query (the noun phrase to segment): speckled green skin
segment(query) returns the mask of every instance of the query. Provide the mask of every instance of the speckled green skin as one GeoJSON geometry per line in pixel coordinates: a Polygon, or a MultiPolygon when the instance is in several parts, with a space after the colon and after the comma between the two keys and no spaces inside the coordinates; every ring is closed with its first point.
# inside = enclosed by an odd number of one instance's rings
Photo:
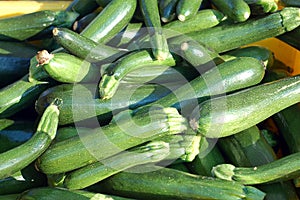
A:
{"type": "Polygon", "coordinates": [[[190,123],[194,129],[204,136],[212,138],[218,138],[232,135],[255,125],[276,113],[300,101],[300,76],[293,77],[287,78],[264,84],[263,84],[228,95],[208,100],[199,105],[200,109],[196,109],[191,119],[190,123]]]}

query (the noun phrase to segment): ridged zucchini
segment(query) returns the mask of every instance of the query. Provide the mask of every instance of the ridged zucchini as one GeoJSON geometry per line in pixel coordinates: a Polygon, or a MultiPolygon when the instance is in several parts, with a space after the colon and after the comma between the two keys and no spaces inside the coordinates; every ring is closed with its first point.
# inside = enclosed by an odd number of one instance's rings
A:
{"type": "Polygon", "coordinates": [[[295,76],[251,87],[234,93],[229,95],[226,95],[202,102],[193,112],[190,118],[190,126],[201,135],[211,138],[218,138],[232,135],[248,128],[266,119],[276,113],[300,101],[300,76],[295,76]]]}

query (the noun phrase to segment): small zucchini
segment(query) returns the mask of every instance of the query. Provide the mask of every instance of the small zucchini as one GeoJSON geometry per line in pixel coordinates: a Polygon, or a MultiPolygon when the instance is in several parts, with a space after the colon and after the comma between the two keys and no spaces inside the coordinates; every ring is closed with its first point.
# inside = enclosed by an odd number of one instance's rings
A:
{"type": "Polygon", "coordinates": [[[258,85],[230,94],[204,101],[193,112],[190,117],[190,124],[193,129],[203,136],[211,138],[219,138],[235,134],[252,126],[266,119],[276,113],[290,106],[299,102],[300,92],[300,76],[296,76],[258,85]]]}
{"type": "Polygon", "coordinates": [[[179,0],[176,6],[176,11],[177,17],[180,21],[184,21],[186,20],[194,17],[200,8],[202,1],[203,0],[179,0]]]}
{"type": "Polygon", "coordinates": [[[44,173],[49,174],[57,174],[70,171],[87,165],[109,157],[127,149],[158,138],[164,136],[180,133],[186,130],[187,127],[185,118],[178,114],[177,110],[173,108],[162,108],[164,109],[154,110],[151,114],[131,116],[128,110],[121,113],[115,116],[113,121],[108,125],[93,129],[89,134],[77,136],[71,138],[51,145],[45,153],[38,158],[37,165],[38,169],[44,173]]]}
{"type": "Polygon", "coordinates": [[[286,7],[279,11],[265,16],[261,18],[257,19],[250,19],[244,22],[240,23],[230,24],[226,24],[210,28],[205,30],[189,33],[183,36],[178,36],[170,39],[169,43],[180,44],[188,40],[192,39],[213,49],[218,53],[224,52],[255,42],[265,39],[277,36],[294,29],[300,25],[300,8],[290,7],[286,7]]]}
{"type": "Polygon", "coordinates": [[[57,106],[61,103],[58,99],[51,104],[51,105],[47,107],[40,120],[35,134],[27,141],[21,145],[10,150],[0,154],[1,163],[0,166],[0,179],[5,178],[9,176],[22,169],[38,158],[50,145],[51,141],[55,138],[56,130],[58,125],[58,121],[59,111],[57,106]]]}
{"type": "Polygon", "coordinates": [[[47,50],[42,50],[37,53],[36,58],[38,63],[37,67],[41,67],[48,73],[50,77],[59,82],[66,83],[89,82],[99,81],[98,80],[100,76],[100,69],[97,67],[92,65],[91,63],[67,53],[61,52],[62,53],[49,54],[47,50]]]}
{"type": "Polygon", "coordinates": [[[95,18],[99,13],[99,11],[94,11],[75,21],[72,27],[72,30],[78,33],[80,33],[87,27],[90,22],[91,24],[91,21],[95,19],[95,18]]]}
{"type": "Polygon", "coordinates": [[[171,21],[175,18],[176,10],[176,6],[178,2],[178,0],[159,0],[159,4],[160,18],[162,22],[167,23],[171,21]]]}
{"type": "Polygon", "coordinates": [[[60,11],[55,11],[46,10],[42,11],[39,11],[32,13],[22,15],[9,18],[5,18],[0,20],[0,36],[1,40],[16,40],[23,41],[32,37],[36,35],[41,32],[48,27],[54,26],[63,27],[67,27],[67,28],[71,27],[74,22],[78,16],[78,14],[74,12],[60,11]]]}
{"type": "Polygon", "coordinates": [[[89,190],[94,191],[101,191],[116,195],[126,196],[127,197],[141,199],[217,199],[236,200],[241,199],[255,199],[260,200],[264,199],[265,194],[256,188],[242,185],[240,183],[232,181],[227,181],[210,177],[201,176],[173,169],[154,166],[142,166],[133,168],[140,173],[121,172],[92,186],[89,190]]]}
{"type": "Polygon", "coordinates": [[[93,40],[98,43],[106,43],[111,39],[127,25],[131,19],[133,15],[137,5],[137,0],[125,0],[121,1],[117,0],[112,0],[98,15],[80,34],[88,38],[93,40]]]}
{"type": "Polygon", "coordinates": [[[218,165],[213,168],[212,173],[217,177],[226,180],[236,181],[246,185],[254,185],[264,183],[276,182],[285,180],[289,180],[293,178],[299,177],[300,173],[300,165],[299,160],[300,152],[294,153],[286,156],[279,159],[263,165],[254,167],[236,167],[231,164],[224,164],[218,165]]]}

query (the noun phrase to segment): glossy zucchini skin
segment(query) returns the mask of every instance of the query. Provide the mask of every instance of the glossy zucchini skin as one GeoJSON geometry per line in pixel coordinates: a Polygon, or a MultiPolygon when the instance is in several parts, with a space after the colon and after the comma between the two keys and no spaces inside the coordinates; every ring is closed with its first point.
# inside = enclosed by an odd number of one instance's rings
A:
{"type": "Polygon", "coordinates": [[[5,118],[9,117],[25,108],[33,103],[40,94],[41,93],[49,86],[49,84],[40,82],[29,82],[28,79],[28,75],[26,75],[17,81],[5,87],[0,89],[0,118],[5,118]]]}
{"type": "Polygon", "coordinates": [[[196,14],[200,8],[202,1],[203,0],[179,0],[176,6],[176,11],[177,17],[180,21],[184,21],[190,18],[193,18],[196,14]]]}
{"type": "Polygon", "coordinates": [[[14,17],[1,19],[0,22],[0,36],[1,40],[16,40],[23,41],[32,37],[36,35],[41,32],[48,27],[53,26],[67,27],[71,27],[74,22],[78,16],[78,14],[74,12],[62,11],[55,11],[45,10],[43,11],[38,11],[36,12],[14,17]]]}
{"type": "Polygon", "coordinates": [[[300,17],[299,12],[300,8],[291,7],[287,7],[279,11],[255,20],[251,19],[241,23],[222,25],[210,28],[210,29],[190,33],[183,36],[175,37],[168,42],[177,44],[186,41],[189,37],[196,41],[209,47],[213,49],[219,53],[227,51],[258,41],[268,38],[277,36],[294,29],[300,25],[300,17]]]}
{"type": "Polygon", "coordinates": [[[13,174],[22,169],[31,163],[35,160],[49,147],[51,142],[55,138],[56,131],[58,124],[58,118],[59,112],[57,106],[58,100],[57,100],[47,107],[40,120],[35,134],[26,142],[12,149],[0,154],[0,158],[2,162],[0,165],[0,179],[5,178],[13,174]],[[22,153],[26,151],[28,153],[22,153]]]}
{"type": "Polygon", "coordinates": [[[294,104],[298,103],[300,94],[300,76],[295,76],[263,84],[262,84],[228,95],[222,97],[218,97],[211,100],[208,100],[200,104],[198,109],[195,109],[190,118],[190,124],[198,133],[210,138],[218,138],[232,135],[248,128],[262,121],[276,113],[294,104]],[[215,116],[222,116],[222,120],[219,119],[215,116]]]}
{"type": "Polygon", "coordinates": [[[159,0],[159,4],[160,18],[162,22],[166,23],[171,21],[175,18],[176,6],[178,2],[178,0],[159,0]]]}
{"type": "Polygon", "coordinates": [[[137,4],[137,0],[124,0],[126,1],[112,0],[98,15],[80,34],[84,36],[93,40],[98,43],[106,43],[119,32],[128,24],[132,17],[136,8],[137,4]]]}
{"type": "MultiPolygon", "coordinates": [[[[254,199],[264,199],[264,193],[254,188],[242,185],[232,181],[224,181],[210,177],[199,176],[194,174],[179,171],[174,169],[157,167],[155,166],[145,166],[145,168],[151,171],[138,173],[122,172],[96,184],[89,189],[92,191],[101,191],[132,198],[153,199],[223,199],[234,200],[246,198],[252,193],[254,199]]],[[[136,168],[137,171],[142,169],[136,168]]]]}
{"type": "MultiPolygon", "coordinates": [[[[97,97],[97,85],[93,84],[64,84],[52,87],[42,93],[37,100],[36,105],[36,110],[40,115],[44,110],[51,102],[51,101],[57,97],[62,99],[64,103],[61,105],[60,109],[59,124],[62,125],[73,123],[88,119],[92,119],[96,117],[100,120],[110,119],[115,114],[126,109],[134,109],[155,101],[171,92],[171,89],[159,85],[151,84],[146,85],[136,84],[138,85],[130,84],[122,84],[120,88],[117,92],[115,98],[108,100],[102,100],[97,97]],[[72,105],[76,102],[76,108],[72,105]]],[[[175,83],[174,87],[178,87],[175,83]]]]}

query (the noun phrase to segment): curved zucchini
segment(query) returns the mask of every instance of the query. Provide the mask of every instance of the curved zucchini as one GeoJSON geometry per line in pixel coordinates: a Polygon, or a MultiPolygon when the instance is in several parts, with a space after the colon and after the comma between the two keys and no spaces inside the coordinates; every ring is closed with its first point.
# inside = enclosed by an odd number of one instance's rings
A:
{"type": "Polygon", "coordinates": [[[217,8],[219,10],[225,14],[229,18],[235,22],[243,22],[247,20],[250,16],[251,13],[249,5],[243,0],[212,0],[212,2],[217,8]]]}
{"type": "Polygon", "coordinates": [[[139,172],[139,170],[149,170],[139,173],[122,172],[115,175],[94,185],[89,189],[92,191],[101,191],[116,195],[121,195],[127,197],[141,199],[209,199],[224,199],[228,200],[249,199],[254,199],[261,200],[264,198],[265,194],[256,188],[242,185],[237,182],[220,180],[221,179],[215,179],[211,177],[206,177],[188,173],[173,169],[154,166],[143,166],[143,168],[135,167],[135,171],[139,172]]]}
{"type": "Polygon", "coordinates": [[[211,99],[200,104],[198,108],[195,109],[190,117],[190,124],[194,130],[206,137],[213,138],[218,138],[232,135],[248,128],[262,121],[276,113],[298,102],[300,98],[300,76],[295,76],[259,85],[228,95],[211,99]],[[222,116],[222,120],[218,117],[216,116],[222,116]]]}
{"type": "Polygon", "coordinates": [[[176,6],[176,11],[177,17],[180,21],[184,21],[190,18],[193,18],[196,14],[200,8],[202,1],[203,0],[179,0],[176,6]]]}
{"type": "Polygon", "coordinates": [[[62,99],[64,103],[60,108],[59,124],[63,125],[97,117],[100,121],[104,121],[105,119],[109,119],[115,114],[126,109],[134,109],[155,101],[171,92],[173,87],[178,87],[177,83],[169,88],[156,84],[147,84],[143,85],[139,84],[136,85],[132,84],[122,84],[115,95],[115,97],[110,100],[106,100],[98,99],[95,95],[97,92],[97,86],[92,84],[64,84],[50,88],[41,94],[36,103],[36,110],[40,115],[48,105],[57,97],[62,99]],[[77,107],[73,107],[75,103],[77,107]]]}
{"type": "Polygon", "coordinates": [[[122,56],[124,54],[128,52],[123,50],[122,50],[111,47],[103,44],[99,44],[90,39],[68,29],[64,28],[56,28],[54,29],[53,30],[53,35],[56,41],[63,47],[71,53],[76,56],[82,59],[84,59],[90,62],[104,62],[104,63],[108,62],[108,63],[113,61],[117,58],[122,56]]]}
{"type": "Polygon", "coordinates": [[[162,22],[167,23],[171,21],[175,18],[176,10],[176,6],[178,2],[178,0],[159,0],[159,4],[160,18],[162,22]]]}
{"type": "Polygon", "coordinates": [[[78,14],[74,12],[60,11],[55,11],[46,10],[42,11],[39,11],[32,13],[22,15],[9,18],[5,18],[0,20],[0,36],[1,40],[16,40],[23,41],[32,37],[36,35],[41,32],[48,27],[52,26],[65,27],[71,27],[74,22],[78,16],[78,14]]]}
{"type": "Polygon", "coordinates": [[[286,156],[279,159],[263,165],[254,167],[236,167],[230,164],[224,164],[218,165],[213,168],[212,173],[217,177],[226,180],[233,180],[241,183],[247,185],[252,185],[264,183],[276,182],[284,180],[289,180],[293,178],[299,177],[300,173],[300,164],[299,160],[300,152],[294,153],[286,156]]]}
{"type": "Polygon", "coordinates": [[[186,121],[182,116],[178,114],[177,110],[172,108],[163,108],[165,109],[155,110],[149,115],[136,115],[131,117],[127,110],[115,116],[114,120],[108,125],[94,129],[89,134],[77,136],[71,138],[54,144],[38,159],[37,166],[43,173],[50,174],[56,174],[70,171],[87,165],[109,157],[127,149],[157,138],[164,136],[180,133],[186,130],[186,121]]]}
{"type": "Polygon", "coordinates": [[[25,75],[24,77],[17,81],[5,87],[0,89],[0,118],[4,118],[9,117],[16,113],[33,104],[36,99],[50,84],[39,82],[28,82],[28,75],[25,75]]]}
{"type": "Polygon", "coordinates": [[[84,60],[76,57],[70,54],[61,52],[62,53],[49,54],[47,50],[39,51],[36,57],[37,58],[38,66],[36,67],[41,67],[48,73],[50,77],[59,82],[65,83],[88,82],[92,82],[97,81],[100,77],[100,70],[99,68],[84,60]]]}
{"type": "Polygon", "coordinates": [[[205,30],[189,33],[183,36],[173,37],[175,38],[170,39],[169,43],[180,44],[188,40],[192,39],[213,49],[219,53],[235,49],[236,48],[255,42],[265,39],[277,36],[294,29],[300,25],[300,8],[288,7],[276,12],[268,15],[258,19],[250,19],[244,22],[240,23],[230,24],[226,24],[210,28],[205,30]]]}
{"type": "Polygon", "coordinates": [[[32,137],[27,141],[21,145],[12,149],[1,154],[0,155],[1,162],[0,167],[0,179],[5,178],[24,168],[36,159],[49,147],[51,142],[55,138],[56,131],[58,124],[58,119],[59,111],[57,107],[59,102],[60,101],[56,100],[49,106],[47,108],[43,114],[38,125],[36,132],[33,137],[32,137]]]}
{"type": "Polygon", "coordinates": [[[98,15],[80,34],[84,36],[93,40],[98,43],[106,43],[111,39],[127,25],[131,19],[133,15],[136,8],[137,0],[125,0],[121,1],[117,0],[112,0],[98,15]]]}
{"type": "Polygon", "coordinates": [[[169,144],[165,142],[157,140],[159,141],[150,142],[146,144],[141,146],[135,147],[129,151],[123,152],[95,163],[86,166],[76,170],[68,173],[64,181],[64,186],[70,189],[80,189],[85,188],[96,183],[105,179],[106,178],[125,170],[134,166],[145,164],[158,162],[166,157],[169,153],[169,144]]]}
{"type": "Polygon", "coordinates": [[[164,60],[158,60],[154,59],[151,53],[147,50],[143,50],[141,51],[136,51],[129,54],[121,58],[114,63],[113,63],[107,68],[106,68],[104,73],[100,81],[99,86],[100,97],[103,99],[110,99],[115,93],[118,88],[121,81],[128,73],[144,66],[149,66],[147,67],[159,65],[173,66],[175,65],[175,61],[172,55],[169,54],[168,58],[164,60]]]}

